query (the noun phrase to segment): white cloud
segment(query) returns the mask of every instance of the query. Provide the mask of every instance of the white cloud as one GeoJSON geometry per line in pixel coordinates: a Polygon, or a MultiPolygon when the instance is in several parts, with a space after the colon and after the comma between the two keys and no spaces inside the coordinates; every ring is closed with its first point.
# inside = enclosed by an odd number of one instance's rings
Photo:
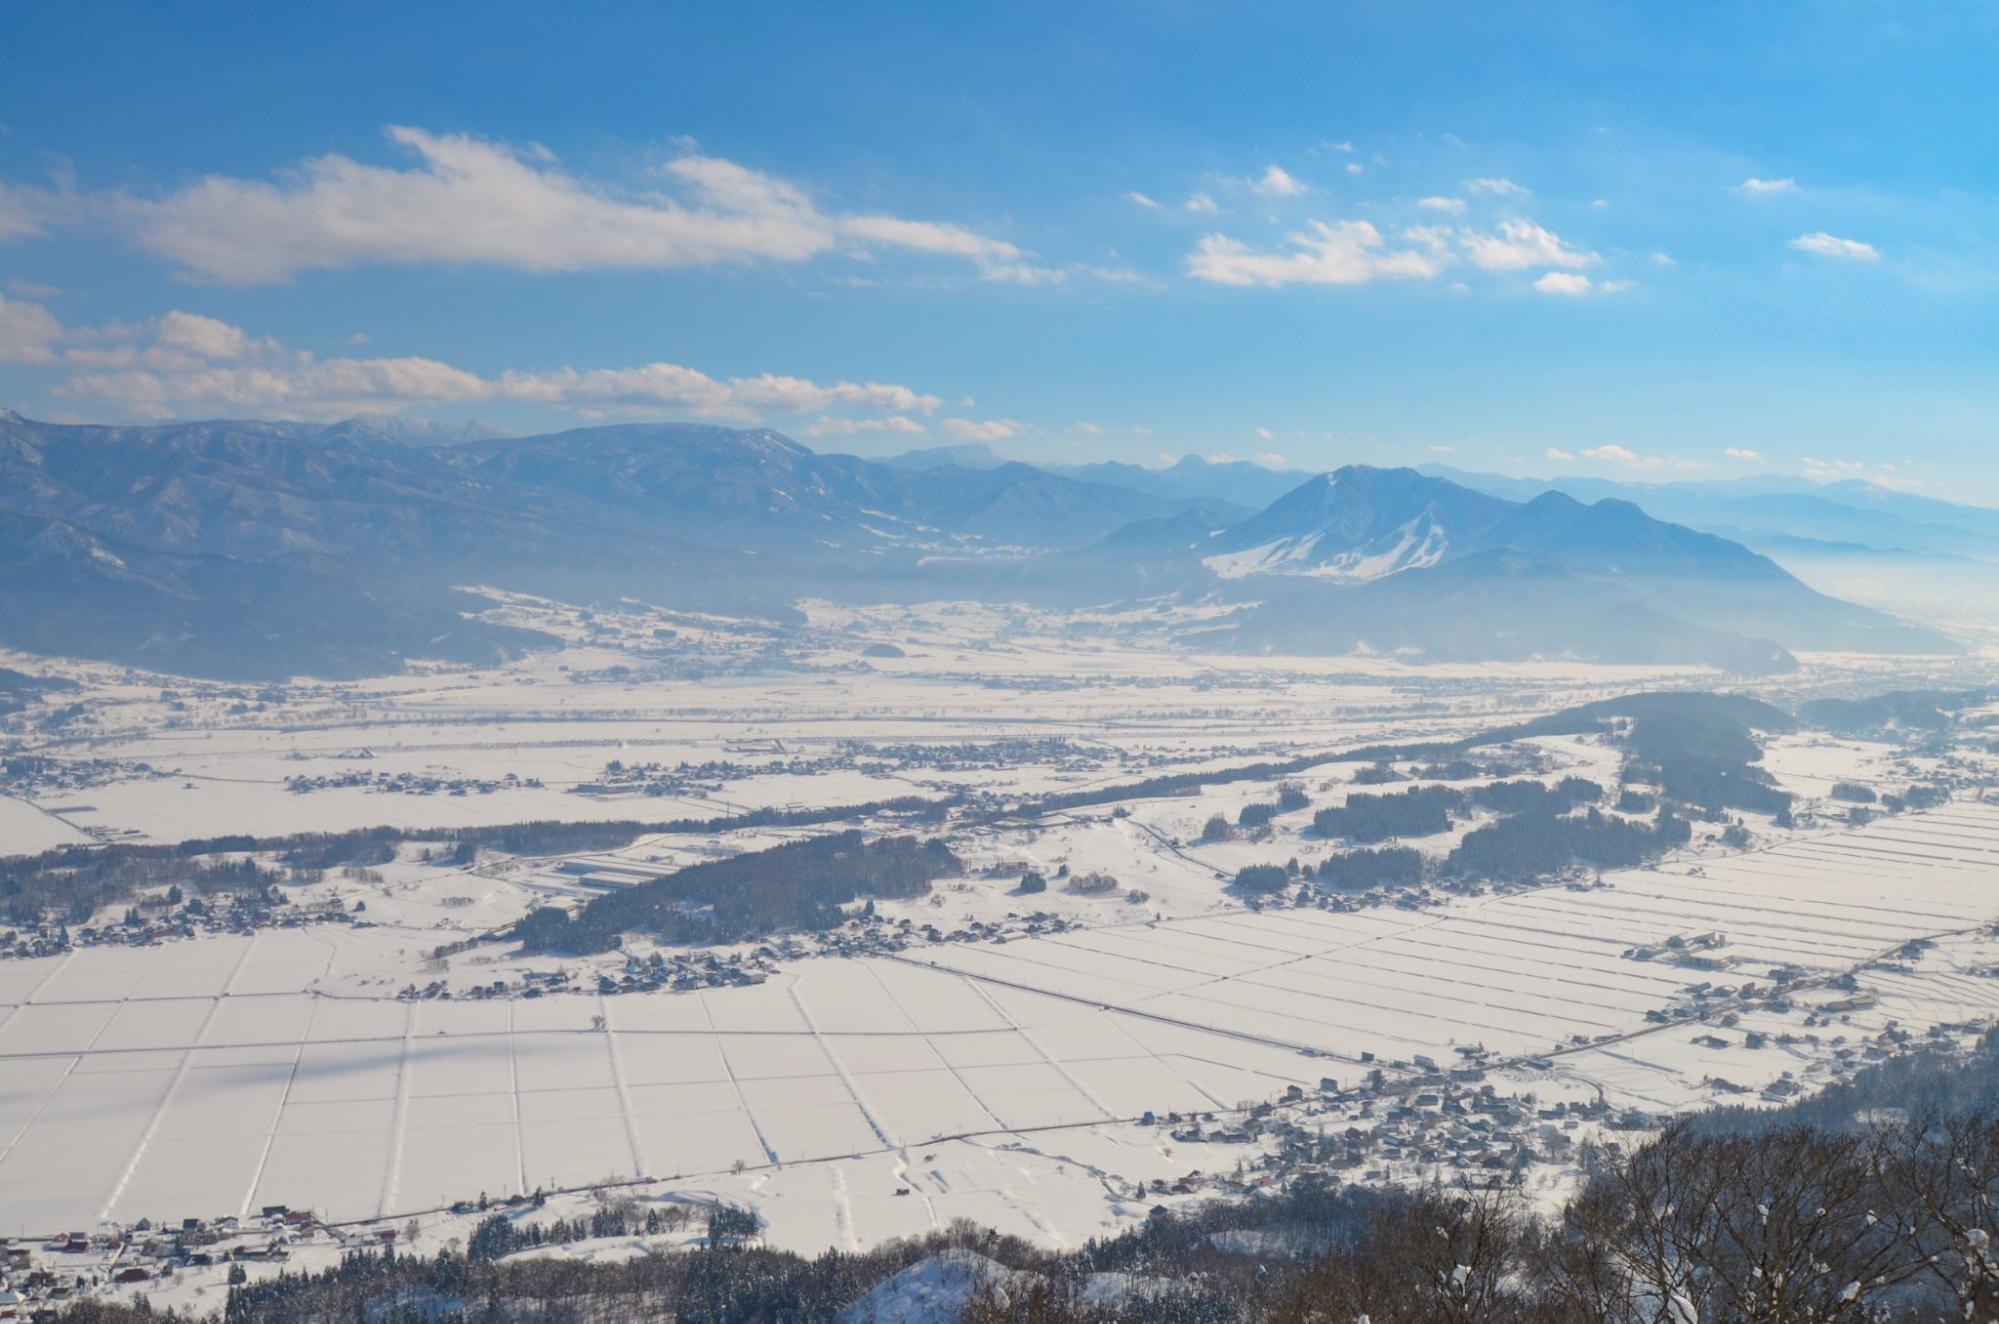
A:
{"type": "Polygon", "coordinates": [[[1595,266],[1600,260],[1595,253],[1573,249],[1551,231],[1525,220],[1508,220],[1501,223],[1497,233],[1470,233],[1463,236],[1462,243],[1470,259],[1480,268],[1492,271],[1518,270],[1539,265],[1573,269],[1595,266]]]}
{"type": "Polygon", "coordinates": [[[1857,460],[1830,460],[1806,455],[1802,460],[1806,477],[1821,482],[1864,477],[1867,467],[1865,463],[1857,460]]]}
{"type": "Polygon", "coordinates": [[[1505,177],[1481,177],[1466,181],[1465,186],[1468,191],[1487,196],[1503,196],[1524,197],[1529,195],[1530,190],[1505,177]]]}
{"type": "Polygon", "coordinates": [[[1917,490],[1928,486],[1920,480],[1899,475],[1893,463],[1879,463],[1870,471],[1868,463],[1858,460],[1827,459],[1808,456],[1803,459],[1804,474],[1807,478],[1824,483],[1838,481],[1862,481],[1877,487],[1898,490],[1917,490]]]}
{"type": "Polygon", "coordinates": [[[1281,470],[1287,467],[1287,460],[1285,454],[1274,452],[1264,452],[1253,457],[1256,464],[1267,468],[1281,470]]]}
{"type": "Polygon", "coordinates": [[[1158,287],[1160,283],[1156,279],[1128,267],[1110,267],[1086,264],[1078,264],[1072,269],[1078,274],[1098,280],[1108,284],[1134,286],[1158,287]]]}
{"type": "Polygon", "coordinates": [[[942,403],[937,397],[920,394],[904,386],[870,382],[862,384],[843,382],[825,386],[802,378],[766,373],[753,378],[741,377],[731,379],[730,386],[735,399],[752,408],[765,408],[794,413],[844,406],[896,411],[933,411],[942,403]]]}
{"type": "Polygon", "coordinates": [[[1622,445],[1611,443],[1581,450],[1581,458],[1603,463],[1614,464],[1649,472],[1669,471],[1676,472],[1696,472],[1712,468],[1707,462],[1687,459],[1677,456],[1642,456],[1622,445]]]}
{"type": "Polygon", "coordinates": [[[1575,454],[1567,450],[1557,447],[1550,447],[1545,452],[1545,458],[1551,461],[1562,462],[1569,462],[1576,459],[1575,454]]]}
{"type": "Polygon", "coordinates": [[[1295,197],[1307,192],[1307,186],[1276,164],[1271,164],[1252,185],[1256,192],[1268,197],[1295,197]]]}
{"type": "Polygon", "coordinates": [[[1270,441],[1275,439],[1275,435],[1268,427],[1258,426],[1254,430],[1257,437],[1262,440],[1270,441]]]}
{"type": "Polygon", "coordinates": [[[47,226],[74,208],[76,200],[66,193],[0,180],[0,243],[41,236],[46,231],[47,226]]]}
{"type": "Polygon", "coordinates": [[[1823,231],[1802,235],[1790,241],[1788,246],[1795,250],[1827,258],[1868,262],[1878,261],[1880,254],[1872,245],[1861,241],[1833,236],[1823,231]]]}
{"type": "Polygon", "coordinates": [[[1749,177],[1736,187],[1738,191],[1748,196],[1759,197],[1797,192],[1797,185],[1794,179],[1788,177],[1771,179],[1749,177]]]}
{"type": "Polygon", "coordinates": [[[1016,436],[1022,429],[1022,424],[1010,419],[997,419],[978,421],[961,418],[945,418],[940,426],[949,435],[962,440],[992,442],[1005,440],[1016,436]]]}
{"type": "Polygon", "coordinates": [[[830,436],[848,436],[866,432],[886,433],[913,436],[926,435],[927,429],[919,421],[898,415],[879,418],[855,418],[821,415],[805,429],[806,435],[816,438],[830,436]]]}
{"type": "Polygon", "coordinates": [[[1747,463],[1764,463],[1764,457],[1761,453],[1753,449],[1730,447],[1724,449],[1724,456],[1729,459],[1747,463]]]}
{"type": "Polygon", "coordinates": [[[155,334],[158,344],[212,360],[233,361],[243,357],[250,345],[249,339],[241,329],[213,318],[175,310],[164,315],[157,323],[155,334]]]}
{"type": "Polygon", "coordinates": [[[1668,267],[1677,265],[1676,260],[1668,253],[1664,251],[1654,251],[1650,256],[1650,261],[1657,265],[1668,267]]]}
{"type": "Polygon", "coordinates": [[[1357,162],[1346,162],[1345,167],[1346,173],[1353,176],[1361,175],[1364,171],[1364,166],[1357,162]]]}
{"type": "Polygon", "coordinates": [[[1430,196],[1417,199],[1415,206],[1420,209],[1458,215],[1465,211],[1466,203],[1462,198],[1447,196],[1430,196]]]}
{"type": "Polygon", "coordinates": [[[1238,240],[1217,233],[1203,237],[1186,264],[1190,277],[1226,285],[1279,287],[1292,284],[1353,285],[1385,277],[1429,279],[1441,269],[1437,257],[1410,249],[1388,250],[1378,229],[1367,221],[1313,222],[1287,237],[1292,247],[1282,252],[1253,250],[1238,240]]]}
{"type": "Polygon", "coordinates": [[[1025,262],[1021,250],[1007,242],[991,239],[959,226],[878,215],[845,217],[839,221],[840,232],[848,237],[931,254],[964,258],[975,264],[986,278],[1032,284],[1059,282],[1066,277],[1062,271],[1025,262]]]}
{"type": "Polygon", "coordinates": [[[33,300],[46,300],[60,297],[63,291],[57,286],[14,278],[7,281],[7,291],[22,298],[33,300]]]}
{"type": "MultiPolygon", "coordinates": [[[[178,311],[138,326],[117,325],[65,335],[43,309],[44,320],[22,323],[35,335],[20,339],[29,349],[18,361],[63,365],[69,372],[54,389],[62,397],[110,404],[141,415],[162,416],[206,410],[313,419],[427,406],[474,404],[526,405],[599,412],[608,410],[673,411],[748,422],[769,415],[821,414],[824,426],[838,429],[843,421],[829,410],[898,416],[935,411],[941,399],[894,383],[839,381],[828,383],[770,373],[721,379],[679,364],[655,363],[626,368],[511,370],[489,377],[423,356],[318,358],[208,317],[178,311]],[[68,342],[59,357],[51,351],[58,338],[68,342]]],[[[854,430],[922,431],[912,418],[854,418],[854,430]]],[[[10,324],[9,313],[26,305],[0,302],[0,332],[10,324]]],[[[16,339],[0,333],[0,347],[16,339]]]]}
{"type": "Polygon", "coordinates": [[[1424,247],[1443,264],[1455,259],[1452,246],[1459,231],[1448,225],[1418,225],[1403,227],[1397,232],[1404,241],[1424,247]]]}
{"type": "Polygon", "coordinates": [[[45,364],[55,361],[54,345],[64,334],[59,319],[42,305],[0,296],[0,363],[45,364]]]}
{"type": "Polygon", "coordinates": [[[1080,434],[1094,437],[1102,434],[1103,428],[1094,422],[1079,421],[1072,424],[1072,429],[1080,434]]]}
{"type": "Polygon", "coordinates": [[[1586,294],[1592,289],[1590,279],[1584,275],[1566,272],[1547,272],[1534,282],[1533,287],[1537,292],[1565,296],[1576,296],[1586,294]]]}
{"type": "Polygon", "coordinates": [[[1162,204],[1142,192],[1132,190],[1124,193],[1123,197],[1136,205],[1149,210],[1162,210],[1162,204]]]}
{"type": "Polygon", "coordinates": [[[1203,192],[1197,192],[1189,197],[1183,205],[1185,210],[1198,214],[1213,214],[1218,210],[1217,205],[1212,197],[1203,192]]]}
{"type": "Polygon", "coordinates": [[[1429,444],[1426,449],[1431,453],[1441,456],[1447,456],[1455,453],[1456,448],[1448,444],[1429,444]]]}
{"type": "MultiPolygon", "coordinates": [[[[1281,250],[1258,249],[1225,234],[1205,235],[1187,262],[1187,274],[1201,280],[1233,285],[1358,284],[1384,277],[1433,278],[1462,256],[1483,270],[1501,272],[1553,267],[1567,270],[1547,273],[1535,282],[1535,289],[1554,294],[1583,294],[1594,288],[1617,294],[1634,287],[1630,280],[1605,281],[1599,288],[1574,271],[1601,264],[1597,253],[1574,248],[1548,229],[1523,219],[1503,220],[1495,231],[1479,231],[1445,224],[1411,225],[1396,231],[1400,247],[1391,248],[1376,227],[1368,221],[1308,222],[1305,228],[1287,236],[1289,247],[1281,250]]],[[[1454,284],[1450,290],[1462,293],[1464,287],[1454,284]]]]}
{"type": "Polygon", "coordinates": [[[802,189],[784,180],[730,161],[689,153],[669,162],[660,173],[664,188],[622,189],[567,174],[549,155],[465,136],[392,126],[389,139],[419,158],[411,169],[367,165],[338,154],[312,158],[272,182],[214,175],[160,199],[119,198],[111,208],[144,247],[207,279],[245,285],[286,281],[304,272],[374,264],[481,263],[538,273],[590,270],[691,268],[757,262],[801,262],[857,242],[967,259],[992,279],[1021,279],[1023,254],[1014,245],[950,224],[823,211],[802,189]]]}

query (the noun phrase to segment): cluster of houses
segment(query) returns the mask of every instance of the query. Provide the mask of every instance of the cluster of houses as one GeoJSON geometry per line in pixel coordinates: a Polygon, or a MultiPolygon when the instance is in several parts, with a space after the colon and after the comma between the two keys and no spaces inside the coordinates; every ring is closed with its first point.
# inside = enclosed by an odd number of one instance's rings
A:
{"type": "Polygon", "coordinates": [[[1375,1067],[1358,1087],[1342,1091],[1333,1078],[1322,1078],[1316,1091],[1293,1085],[1281,1100],[1260,1104],[1218,1123],[1214,1114],[1146,1114],[1141,1124],[1165,1126],[1176,1144],[1258,1145],[1258,1157],[1232,1175],[1197,1169],[1176,1180],[1151,1182],[1149,1194],[1239,1193],[1247,1189],[1280,1184],[1305,1173],[1319,1173],[1371,1184],[1433,1181],[1480,1187],[1504,1180],[1536,1163],[1569,1161],[1576,1152],[1580,1132],[1633,1131],[1657,1125],[1649,1115],[1613,1108],[1602,1099],[1539,1103],[1533,1093],[1506,1094],[1477,1078],[1485,1073],[1481,1053],[1469,1049],[1464,1063],[1442,1070],[1424,1058],[1409,1079],[1391,1079],[1375,1067]]]}
{"type": "Polygon", "coordinates": [[[170,1280],[179,1273],[235,1263],[282,1263],[289,1260],[294,1246],[315,1241],[346,1239],[341,1232],[326,1227],[309,1212],[271,1204],[252,1217],[192,1218],[157,1224],[145,1218],[128,1227],[106,1225],[95,1231],[66,1231],[44,1240],[9,1240],[4,1245],[4,1269],[0,1269],[0,1321],[32,1318],[104,1288],[128,1287],[170,1280]]]}
{"type": "Polygon", "coordinates": [[[284,779],[285,790],[293,793],[304,794],[322,790],[354,788],[379,792],[428,796],[442,794],[453,796],[486,795],[505,790],[539,789],[544,785],[538,777],[523,778],[510,771],[500,778],[469,777],[448,777],[415,772],[351,771],[336,774],[290,775],[284,779]]]}
{"type": "Polygon", "coordinates": [[[940,772],[1041,767],[1066,772],[1099,771],[1108,765],[1124,766],[1136,761],[1128,753],[1080,748],[1064,737],[1008,739],[986,742],[917,742],[879,743],[844,739],[825,754],[801,755],[788,750],[781,740],[732,744],[729,753],[761,756],[756,763],[728,759],[678,763],[609,761],[594,779],[570,787],[573,793],[591,796],[676,796],[717,794],[732,780],[767,775],[813,776],[833,772],[856,772],[877,778],[925,770],[940,772]]]}
{"type": "Polygon", "coordinates": [[[1657,943],[1643,944],[1626,950],[1622,955],[1627,959],[1642,961],[1664,960],[1683,967],[1704,970],[1719,971],[1732,968],[1738,959],[1721,951],[1726,945],[1726,936],[1716,930],[1691,933],[1671,935],[1657,943]]]}
{"type": "Polygon", "coordinates": [[[566,969],[524,971],[516,979],[497,979],[454,990],[447,980],[438,979],[421,986],[410,984],[396,994],[401,1001],[535,999],[555,994],[576,993],[611,995],[642,992],[685,991],[707,988],[742,987],[764,983],[775,967],[776,953],[767,946],[750,953],[687,952],[670,954],[657,951],[645,957],[627,952],[621,969],[600,971],[594,978],[566,969]]]}
{"type": "Polygon", "coordinates": [[[167,775],[144,762],[97,758],[59,759],[44,755],[22,753],[0,757],[0,792],[24,799],[85,790],[115,782],[163,777],[167,775]]]}
{"type": "Polygon", "coordinates": [[[744,777],[769,774],[806,775],[852,767],[851,762],[838,756],[802,757],[788,756],[781,741],[771,740],[762,748],[742,747],[744,751],[770,755],[770,761],[753,764],[715,759],[696,764],[683,761],[672,766],[659,762],[631,763],[610,760],[595,779],[569,787],[572,793],[593,796],[656,796],[710,795],[719,793],[727,782],[744,777]]]}
{"type": "Polygon", "coordinates": [[[550,994],[586,991],[577,983],[573,974],[567,970],[539,971],[523,972],[517,980],[497,979],[454,991],[446,980],[434,980],[424,986],[408,985],[397,993],[397,1000],[404,1001],[449,1000],[453,999],[477,1001],[516,998],[534,999],[550,994]]]}
{"type": "Polygon", "coordinates": [[[222,893],[156,909],[134,908],[123,922],[71,927],[57,920],[0,931],[0,958],[58,956],[78,948],[112,946],[145,947],[176,939],[221,935],[242,935],[266,928],[301,928],[317,924],[342,923],[361,928],[368,922],[358,913],[344,909],[336,899],[304,907],[272,900],[266,892],[222,893]]]}
{"type": "Polygon", "coordinates": [[[750,953],[731,953],[726,956],[704,951],[665,953],[657,950],[645,957],[628,954],[620,972],[599,974],[595,990],[602,994],[749,986],[763,983],[776,968],[777,952],[765,945],[750,953]]]}

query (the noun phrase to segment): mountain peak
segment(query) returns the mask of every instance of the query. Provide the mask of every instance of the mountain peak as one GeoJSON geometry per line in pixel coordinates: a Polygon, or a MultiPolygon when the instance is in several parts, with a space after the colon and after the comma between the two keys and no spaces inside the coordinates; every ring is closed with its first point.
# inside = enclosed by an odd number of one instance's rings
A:
{"type": "Polygon", "coordinates": [[[477,420],[448,421],[382,413],[360,413],[328,426],[320,435],[327,436],[363,429],[387,439],[411,446],[439,446],[506,438],[509,434],[477,420]]]}
{"type": "Polygon", "coordinates": [[[967,442],[913,449],[878,462],[895,469],[918,470],[947,466],[953,466],[970,469],[995,469],[1010,462],[985,442],[967,442]]]}

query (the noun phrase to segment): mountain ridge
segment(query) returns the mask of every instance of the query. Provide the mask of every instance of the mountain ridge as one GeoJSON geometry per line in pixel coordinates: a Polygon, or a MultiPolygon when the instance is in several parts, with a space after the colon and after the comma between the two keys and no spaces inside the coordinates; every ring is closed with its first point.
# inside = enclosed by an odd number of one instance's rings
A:
{"type": "Polygon", "coordinates": [[[139,427],[50,424],[0,417],[0,552],[70,596],[0,587],[0,642],[45,649],[103,655],[165,669],[218,666],[217,630],[250,655],[266,637],[271,667],[312,663],[317,649],[339,674],[400,665],[433,637],[465,661],[502,655],[537,641],[481,629],[457,584],[484,584],[580,600],[626,597],[789,620],[796,598],[812,595],[874,600],[954,593],[1028,601],[1121,601],[1161,594],[1233,605],[1233,647],[1260,649],[1281,638],[1330,647],[1447,655],[1635,657],[1767,667],[1789,646],[1940,647],[1942,638],[1815,593],[1738,543],[1655,519],[1628,501],[1579,502],[1558,493],[1520,504],[1412,470],[1351,466],[1301,481],[1258,510],[1218,498],[1166,497],[1012,461],[974,468],[950,461],[907,468],[813,450],[772,429],[641,423],[437,445],[405,440],[363,419],[329,425],[220,419],[139,427]],[[1477,605],[1479,579],[1503,601],[1424,626],[1425,597],[1477,605]],[[346,628],[335,638],[291,605],[317,600],[346,628]],[[1589,614],[1629,618],[1625,636],[1588,627],[1589,614]],[[243,601],[240,622],[219,611],[219,595],[243,601]]]}

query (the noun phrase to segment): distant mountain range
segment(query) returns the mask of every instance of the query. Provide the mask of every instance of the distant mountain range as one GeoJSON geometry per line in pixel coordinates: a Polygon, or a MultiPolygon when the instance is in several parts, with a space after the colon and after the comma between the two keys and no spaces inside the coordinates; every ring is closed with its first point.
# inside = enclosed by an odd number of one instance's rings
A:
{"type": "Polygon", "coordinates": [[[1623,499],[1640,504],[1651,514],[1758,546],[1782,546],[1800,552],[1816,550],[1999,558],[1999,511],[1949,502],[1851,480],[1823,484],[1778,477],[1644,484],[1583,477],[1524,479],[1430,465],[1421,471],[1487,493],[1521,501],[1551,490],[1582,500],[1623,499]]]}
{"type": "MultiPolygon", "coordinates": [[[[1046,463],[1038,466],[1046,471],[1090,483],[1118,487],[1170,500],[1218,499],[1254,509],[1263,508],[1311,475],[1293,470],[1272,468],[1244,460],[1213,461],[1189,454],[1160,469],[1113,461],[1078,464],[1046,463]]],[[[994,469],[1010,463],[986,443],[975,443],[914,449],[881,462],[895,468],[918,469],[950,465],[974,469],[994,469]]]]}
{"type": "Polygon", "coordinates": [[[0,644],[199,674],[246,677],[365,674],[421,656],[482,662],[547,641],[471,618],[480,603],[455,586],[490,585],[590,602],[628,596],[674,606],[785,618],[803,595],[879,601],[955,595],[1053,602],[1102,602],[1171,596],[1231,607],[1193,641],[1202,647],[1315,652],[1364,650],[1467,659],[1561,655],[1615,661],[1709,663],[1735,670],[1783,668],[1793,647],[1935,652],[1951,646],[1941,635],[1819,594],[1736,542],[1656,519],[1629,502],[1542,495],[1524,502],[1416,471],[1352,467],[1317,477],[1190,458],[1161,471],[1108,463],[1050,470],[959,447],[877,461],[814,452],[770,430],[671,424],[587,428],[528,438],[438,434],[359,418],[332,425],[220,420],[145,427],[57,426],[0,413],[0,644]]]}
{"type": "Polygon", "coordinates": [[[1290,597],[1267,604],[1240,627],[1274,647],[1391,645],[1435,655],[1482,656],[1560,652],[1643,661],[1667,661],[1682,640],[1697,640],[1701,655],[1739,669],[1783,665],[1785,648],[1928,652],[1949,647],[1938,634],[1812,591],[1771,560],[1731,541],[1653,518],[1630,501],[1605,499],[1587,505],[1559,492],[1544,492],[1520,503],[1414,471],[1353,466],[1309,479],[1258,515],[1196,543],[1190,550],[1224,579],[1283,577],[1330,581],[1353,589],[1344,601],[1352,613],[1301,614],[1290,597]]]}

